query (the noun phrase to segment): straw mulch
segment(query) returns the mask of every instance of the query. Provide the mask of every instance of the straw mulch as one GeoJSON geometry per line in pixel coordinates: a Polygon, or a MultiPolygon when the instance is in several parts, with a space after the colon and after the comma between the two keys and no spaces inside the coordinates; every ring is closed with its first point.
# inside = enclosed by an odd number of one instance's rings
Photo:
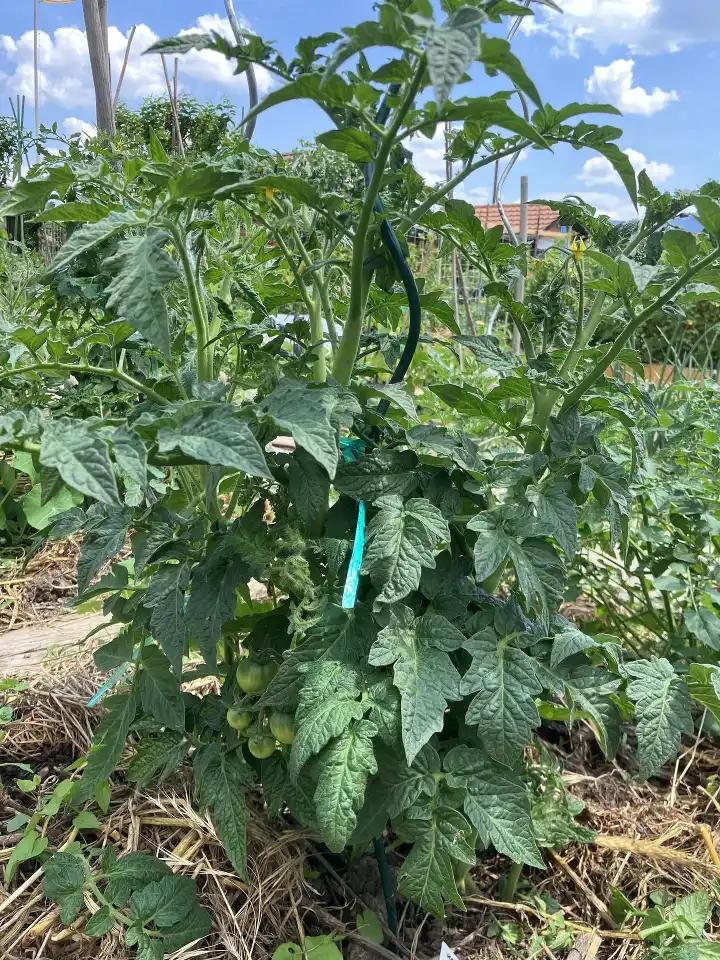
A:
{"type": "MultiPolygon", "coordinates": [[[[78,537],[71,537],[60,541],[47,541],[28,560],[23,551],[19,551],[17,557],[9,563],[6,559],[0,579],[0,633],[38,623],[46,624],[62,613],[67,604],[77,593],[77,563],[80,553],[80,541],[78,537]]],[[[3,557],[8,557],[8,551],[4,551],[3,557]]]]}
{"type": "MultiPolygon", "coordinates": [[[[525,870],[515,904],[497,903],[499,882],[509,865],[499,856],[486,857],[473,874],[477,892],[467,897],[468,914],[452,913],[444,927],[414,906],[400,903],[400,954],[406,960],[436,958],[443,938],[462,960],[485,960],[513,955],[528,957],[532,936],[547,931],[553,923],[538,896],[556,899],[579,949],[568,960],[635,960],[646,953],[633,920],[617,931],[608,909],[614,886],[639,908],[647,905],[649,893],[662,888],[675,897],[699,889],[711,890],[720,878],[718,803],[711,780],[720,765],[720,749],[700,738],[663,780],[641,785],[619,766],[598,763],[590,737],[579,734],[553,748],[564,762],[568,787],[587,804],[581,821],[599,834],[595,846],[573,846],[547,855],[548,871],[525,870]],[[520,925],[525,939],[512,948],[487,930],[492,920],[520,925]]],[[[196,877],[202,902],[213,914],[213,931],[207,941],[179,952],[176,960],[207,957],[267,960],[281,942],[299,940],[299,927],[312,934],[331,931],[344,935],[343,954],[349,960],[394,957],[387,948],[369,944],[357,935],[353,918],[367,907],[383,916],[383,900],[373,860],[349,861],[322,857],[309,833],[267,821],[260,795],[252,795],[248,840],[250,884],[243,884],[228,865],[211,820],[192,807],[190,778],[181,772],[175,780],[153,792],[137,793],[117,775],[110,809],[96,845],[114,844],[123,852],[142,850],[167,860],[173,870],[196,877]]],[[[29,763],[43,778],[43,789],[52,790],[66,765],[87,751],[98,711],[88,711],[85,704],[100,682],[88,656],[35,677],[12,704],[16,715],[0,748],[0,763],[15,760],[29,763]]],[[[62,927],[54,907],[42,897],[40,872],[31,863],[22,867],[10,893],[0,888],[0,956],[5,960],[126,959],[121,941],[111,935],[100,944],[83,935],[83,924],[97,906],[88,900],[88,912],[69,930],[62,927]]],[[[7,817],[33,803],[14,789],[12,771],[0,767],[0,816],[7,817]]],[[[75,837],[69,819],[53,823],[50,832],[52,850],[75,837]]],[[[17,836],[0,836],[0,864],[7,861],[17,836]]],[[[554,957],[553,951],[543,944],[537,955],[554,957]]],[[[402,854],[395,852],[392,867],[398,868],[402,854]]]]}

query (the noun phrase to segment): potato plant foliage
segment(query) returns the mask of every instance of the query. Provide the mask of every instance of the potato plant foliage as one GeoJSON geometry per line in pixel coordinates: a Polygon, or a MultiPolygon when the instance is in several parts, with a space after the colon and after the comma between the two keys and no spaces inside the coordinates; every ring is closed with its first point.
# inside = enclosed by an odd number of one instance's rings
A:
{"type": "MultiPolygon", "coordinates": [[[[154,140],[148,157],[76,148],[33,169],[2,201],[2,212],[67,224],[69,237],[43,279],[41,321],[1,331],[5,385],[41,399],[48,383],[104,384],[101,404],[83,417],[43,414],[37,400],[0,418],[1,447],[31,455],[46,499],[65,486],[83,495],[83,504],[53,518],[51,538],[81,531],[80,599],[100,596],[122,632],[95,655],[102,671],[132,663],[127,683],[112,694],[72,802],[88,801],[117,766],[130,733],[137,744],[128,775],[141,785],[166,777],[189,757],[199,804],[211,812],[233,866],[245,878],[245,792],[260,783],[272,816],[286,809],[336,851],[367,844],[390,826],[408,851],[399,878],[400,892],[440,917],[448,903],[463,907],[457,879],[487,847],[539,868],[544,864],[531,816],[530,779],[523,759],[544,718],[589,724],[607,758],[617,750],[622,723],[635,722],[640,770],[647,776],[677,754],[682,734],[693,732],[693,700],[720,713],[720,681],[713,651],[698,646],[692,681],[664,658],[627,659],[620,639],[585,634],[557,613],[576,555],[580,507],[595,502],[615,551],[627,551],[631,490],[645,451],[636,422],[655,411],[640,388],[606,374],[615,363],[638,363],[627,343],[648,320],[676,314],[690,300],[717,298],[720,285],[720,185],[710,182],[693,194],[661,194],[643,172],[637,181],[614,127],[581,116],[618,113],[609,105],[547,105],[496,25],[529,9],[508,0],[443,1],[443,20],[435,20],[429,0],[390,0],[377,6],[377,20],[300,41],[290,62],[255,35],[236,48],[217,36],[191,34],[159,42],[151,53],[215,48],[238,63],[261,62],[279,81],[254,112],[296,99],[312,99],[328,119],[320,143],[353,169],[366,190],[330,190],[320,175],[246,143],[234,153],[181,163],[154,140]],[[558,308],[551,281],[523,305],[512,294],[528,265],[528,250],[503,243],[501,228],[485,230],[469,204],[446,197],[469,174],[517,151],[562,149],[564,144],[606,156],[644,212],[629,240],[578,199],[556,204],[564,223],[586,227],[589,250],[569,263],[579,295],[576,316],[558,308]],[[521,333],[524,356],[507,354],[490,335],[435,338],[428,322],[423,337],[494,372],[494,386],[483,395],[441,383],[434,389],[446,405],[488,423],[501,440],[483,448],[465,431],[423,421],[408,390],[375,377],[383,355],[393,369],[404,339],[404,295],[382,235],[387,223],[403,238],[416,226],[463,254],[483,274],[484,294],[509,312],[521,333]],[[450,152],[461,168],[451,183],[430,189],[412,167],[406,145],[412,135],[432,136],[446,120],[454,123],[450,152]],[[360,510],[368,519],[356,605],[343,609],[343,593],[360,510]],[[634,453],[627,467],[609,454],[603,435],[623,430],[634,453]],[[480,69],[493,79],[488,96],[463,96],[465,73],[480,69]],[[705,230],[697,237],[671,227],[671,221],[692,203],[705,230]],[[221,693],[197,697],[180,684],[203,674],[220,678],[221,693]],[[655,267],[635,261],[632,252],[651,238],[664,249],[655,267]],[[596,345],[594,331],[609,319],[621,330],[613,342],[596,345]],[[253,579],[267,586],[267,601],[251,598],[253,579]],[[133,560],[116,560],[129,537],[133,560]],[[586,283],[582,268],[590,259],[598,269],[586,283]],[[394,51],[377,68],[377,47],[394,51]],[[297,317],[281,328],[273,318],[283,314],[297,317]]],[[[424,316],[453,327],[453,312],[440,296],[419,289],[424,316]]]]}

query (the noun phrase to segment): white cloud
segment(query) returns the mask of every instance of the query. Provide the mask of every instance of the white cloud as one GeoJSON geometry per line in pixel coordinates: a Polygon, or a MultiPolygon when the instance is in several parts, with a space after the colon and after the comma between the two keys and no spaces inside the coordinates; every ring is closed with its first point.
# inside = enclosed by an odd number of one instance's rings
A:
{"type": "Polygon", "coordinates": [[[457,188],[454,194],[455,198],[464,200],[474,205],[487,205],[490,201],[490,191],[488,187],[484,186],[468,186],[465,182],[457,188]]]}
{"type": "MultiPolygon", "coordinates": [[[[638,218],[638,214],[629,198],[625,196],[619,196],[609,192],[601,191],[583,191],[581,195],[583,200],[595,207],[599,215],[605,215],[613,220],[620,221],[638,218]]],[[[543,198],[550,200],[564,200],[565,194],[554,192],[543,192],[543,198]]]]}
{"type": "Polygon", "coordinates": [[[436,184],[446,180],[446,143],[443,129],[439,127],[434,137],[430,139],[423,137],[412,138],[407,145],[413,155],[413,162],[416,169],[430,184],[436,184]]]}
{"type": "Polygon", "coordinates": [[[535,17],[525,17],[522,28],[526,33],[543,32],[554,40],[553,54],[579,56],[581,45],[588,43],[603,51],[615,46],[625,47],[632,53],[675,52],[691,44],[717,41],[720,37],[720,4],[711,0],[608,0],[564,0],[562,14],[545,9],[535,17]]]}
{"type": "MultiPolygon", "coordinates": [[[[579,176],[584,183],[590,185],[596,185],[611,184],[620,186],[622,181],[606,157],[591,157],[586,161],[579,176]]],[[[654,184],[662,184],[674,174],[674,169],[669,163],[648,160],[646,156],[639,151],[630,148],[624,151],[630,160],[636,174],[645,169],[654,184]]]]}
{"type": "MultiPolygon", "coordinates": [[[[51,34],[41,31],[38,38],[39,50],[41,103],[53,103],[69,109],[94,107],[94,98],[86,34],[76,27],[61,27],[51,34]]],[[[122,88],[122,99],[135,100],[145,96],[166,94],[166,87],[160,55],[143,56],[143,52],[160,37],[148,26],[140,23],[137,28],[122,88]]],[[[216,84],[225,89],[238,91],[247,88],[245,75],[234,76],[234,65],[218,53],[204,50],[189,52],[180,58],[179,72],[181,88],[187,89],[192,80],[216,84]]],[[[0,34],[0,51],[9,62],[11,72],[0,78],[0,84],[9,95],[24,94],[33,102],[33,33],[28,31],[17,39],[0,34]]],[[[113,83],[117,83],[126,49],[127,36],[114,26],[109,26],[108,37],[113,83]]],[[[228,21],[216,15],[206,15],[198,18],[194,26],[182,32],[205,32],[212,29],[231,39],[232,35],[228,21]]],[[[260,94],[266,93],[271,85],[271,76],[261,67],[257,71],[260,94]]]]}
{"type": "Polygon", "coordinates": [[[664,109],[668,103],[679,99],[676,91],[665,91],[658,87],[649,92],[640,86],[633,86],[635,60],[630,59],[618,59],[606,66],[595,66],[593,73],[585,82],[587,91],[593,101],[607,102],[617,107],[627,114],[642,114],[648,116],[664,109]]]}
{"type": "Polygon", "coordinates": [[[96,125],[76,117],[69,117],[64,119],[60,125],[64,133],[68,136],[78,133],[82,134],[84,138],[92,138],[97,134],[96,125]]]}

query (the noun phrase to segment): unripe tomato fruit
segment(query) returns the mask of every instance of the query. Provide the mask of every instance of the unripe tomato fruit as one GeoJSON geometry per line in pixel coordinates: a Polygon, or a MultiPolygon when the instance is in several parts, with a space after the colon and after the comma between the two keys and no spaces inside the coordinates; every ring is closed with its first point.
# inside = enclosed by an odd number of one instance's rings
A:
{"type": "Polygon", "coordinates": [[[238,731],[243,731],[247,729],[253,720],[254,714],[248,711],[240,711],[232,707],[227,712],[226,718],[229,725],[234,729],[238,731]]]}
{"type": "Polygon", "coordinates": [[[255,757],[259,759],[265,759],[271,756],[275,750],[276,746],[275,738],[267,735],[258,734],[250,737],[248,743],[250,753],[255,757]]]}
{"type": "Polygon", "coordinates": [[[294,737],[294,715],[289,713],[276,712],[271,715],[269,723],[271,731],[277,741],[285,745],[289,745],[293,743],[294,737]]]}
{"type": "Polygon", "coordinates": [[[265,667],[256,661],[249,659],[243,659],[238,665],[236,673],[237,682],[239,686],[245,693],[252,694],[256,694],[264,691],[269,682],[269,678],[266,680],[265,667]]]}
{"type": "Polygon", "coordinates": [[[271,661],[263,665],[264,676],[265,680],[265,686],[270,685],[269,684],[278,672],[279,666],[275,661],[271,661]]]}

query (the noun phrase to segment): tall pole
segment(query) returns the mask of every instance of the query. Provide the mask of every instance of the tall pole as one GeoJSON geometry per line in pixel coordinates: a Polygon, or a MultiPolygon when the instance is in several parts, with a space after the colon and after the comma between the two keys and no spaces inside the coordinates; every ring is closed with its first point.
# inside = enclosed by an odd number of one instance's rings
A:
{"type": "Polygon", "coordinates": [[[34,0],[34,98],[35,120],[36,157],[39,161],[39,134],[40,130],[39,115],[39,0],[34,0]]]}
{"type": "MultiPolygon", "coordinates": [[[[521,197],[519,243],[527,245],[528,235],[529,193],[528,176],[521,176],[521,197]]],[[[521,274],[517,281],[515,293],[515,299],[519,302],[524,302],[525,296],[525,277],[521,274]]],[[[519,332],[516,326],[513,326],[512,349],[514,354],[519,355],[522,351],[521,341],[519,332]]]]}

